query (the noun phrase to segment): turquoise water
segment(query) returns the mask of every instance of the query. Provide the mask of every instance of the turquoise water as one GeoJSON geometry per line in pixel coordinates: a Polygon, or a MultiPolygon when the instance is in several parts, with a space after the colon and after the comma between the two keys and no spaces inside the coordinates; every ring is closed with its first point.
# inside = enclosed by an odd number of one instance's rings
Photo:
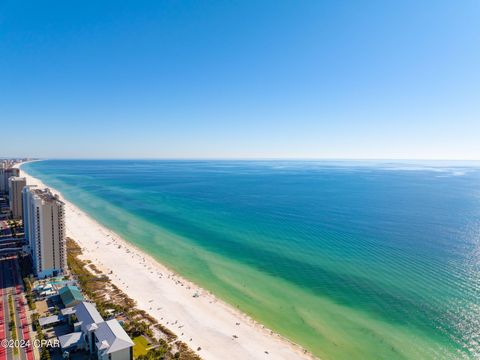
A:
{"type": "Polygon", "coordinates": [[[235,306],[324,359],[472,359],[480,357],[480,167],[453,163],[405,164],[363,162],[219,161],[80,161],[53,160],[24,164],[25,170],[63,193],[65,197],[134,244],[146,250],[168,266],[213,292],[235,306]]]}

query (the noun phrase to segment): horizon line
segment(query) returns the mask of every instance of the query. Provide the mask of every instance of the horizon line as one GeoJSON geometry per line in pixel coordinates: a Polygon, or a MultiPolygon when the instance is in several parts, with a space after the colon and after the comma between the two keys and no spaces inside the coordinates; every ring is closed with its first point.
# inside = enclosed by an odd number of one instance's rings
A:
{"type": "Polygon", "coordinates": [[[320,157],[316,158],[290,157],[27,157],[0,157],[0,159],[20,159],[43,160],[148,160],[171,161],[210,161],[214,160],[219,161],[413,161],[417,162],[422,161],[443,162],[447,161],[456,162],[480,162],[480,159],[467,159],[431,158],[346,158],[340,157],[324,158],[320,157]]]}

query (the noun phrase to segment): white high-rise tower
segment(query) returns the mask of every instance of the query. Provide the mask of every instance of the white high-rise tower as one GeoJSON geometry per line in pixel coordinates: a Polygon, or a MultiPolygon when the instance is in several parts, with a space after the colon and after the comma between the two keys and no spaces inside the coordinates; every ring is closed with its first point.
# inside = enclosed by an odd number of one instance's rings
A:
{"type": "Polygon", "coordinates": [[[67,267],[66,258],[66,249],[64,211],[64,203],[60,201],[57,195],[53,195],[49,189],[42,190],[27,186],[23,189],[24,219],[25,235],[30,245],[35,273],[40,278],[47,276],[55,276],[65,272],[67,267]]]}

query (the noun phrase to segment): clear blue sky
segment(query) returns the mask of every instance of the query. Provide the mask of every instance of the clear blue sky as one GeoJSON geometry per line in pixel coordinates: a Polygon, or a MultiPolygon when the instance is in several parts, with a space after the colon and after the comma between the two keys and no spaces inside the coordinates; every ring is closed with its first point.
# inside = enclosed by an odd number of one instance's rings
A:
{"type": "Polygon", "coordinates": [[[141,1],[73,1],[3,0],[0,4],[0,156],[71,157],[266,158],[407,158],[480,159],[480,2],[476,0],[386,1],[239,1],[141,1]]]}

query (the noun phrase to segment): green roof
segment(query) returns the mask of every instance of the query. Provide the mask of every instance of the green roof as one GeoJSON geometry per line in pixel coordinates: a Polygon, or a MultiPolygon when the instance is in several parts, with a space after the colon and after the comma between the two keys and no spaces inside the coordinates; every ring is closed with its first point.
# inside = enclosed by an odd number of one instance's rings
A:
{"type": "Polygon", "coordinates": [[[59,290],[59,294],[64,305],[67,306],[75,305],[75,304],[84,300],[83,296],[77,286],[65,286],[59,290]]]}

